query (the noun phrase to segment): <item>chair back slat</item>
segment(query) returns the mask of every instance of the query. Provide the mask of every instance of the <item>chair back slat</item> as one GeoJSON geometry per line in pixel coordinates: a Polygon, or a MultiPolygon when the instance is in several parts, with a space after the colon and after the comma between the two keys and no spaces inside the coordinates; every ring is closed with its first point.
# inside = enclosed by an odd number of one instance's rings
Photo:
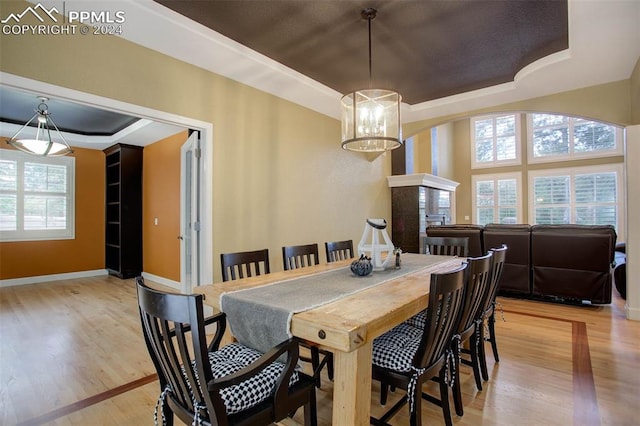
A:
{"type": "Polygon", "coordinates": [[[493,254],[491,264],[491,276],[489,285],[484,299],[482,304],[482,308],[480,314],[482,314],[490,310],[495,302],[496,297],[507,253],[507,246],[503,244],[500,248],[493,248],[490,250],[493,254]]]}
{"type": "Polygon", "coordinates": [[[465,272],[467,265],[465,263],[454,271],[436,274],[431,274],[430,292],[425,327],[420,344],[413,360],[414,368],[426,368],[435,364],[445,355],[445,351],[449,346],[452,338],[458,326],[463,301],[465,272]]]}
{"type": "Polygon", "coordinates": [[[206,420],[210,411],[226,414],[224,404],[220,395],[207,392],[205,386],[213,377],[207,354],[206,334],[204,329],[203,296],[167,293],[155,290],[145,285],[142,277],[136,278],[141,321],[146,344],[157,371],[163,389],[168,385],[171,390],[167,395],[170,404],[180,418],[194,418],[194,402],[209,408],[206,413],[201,411],[200,415],[206,420]]]}
{"type": "Polygon", "coordinates": [[[422,254],[443,255],[465,257],[468,255],[469,239],[468,237],[431,237],[427,236],[423,238],[422,254]]]}
{"type": "Polygon", "coordinates": [[[283,265],[284,270],[290,270],[319,264],[318,243],[313,244],[290,246],[286,246],[282,247],[283,265]]]}
{"type": "Polygon", "coordinates": [[[352,240],[345,240],[343,241],[325,242],[326,259],[328,263],[334,262],[336,261],[349,259],[355,257],[352,240]]]}
{"type": "Polygon", "coordinates": [[[175,352],[172,345],[166,345],[162,336],[169,335],[168,327],[170,328],[166,321],[161,321],[147,313],[141,312],[145,341],[157,370],[163,373],[158,375],[163,389],[167,384],[175,391],[173,397],[179,403],[188,406],[192,406],[186,385],[180,376],[175,375],[177,362],[175,352]]]}
{"type": "Polygon", "coordinates": [[[162,292],[145,285],[143,277],[136,277],[139,311],[145,343],[158,375],[162,394],[160,406],[165,424],[173,424],[174,415],[186,424],[219,425],[241,424],[246,425],[265,425],[279,422],[304,405],[306,426],[317,425],[314,378],[296,370],[299,358],[299,344],[296,338],[287,339],[263,354],[236,342],[220,349],[219,345],[226,329],[226,315],[220,311],[204,319],[203,306],[204,296],[199,294],[183,294],[162,292]],[[215,324],[215,333],[207,335],[205,330],[210,331],[215,324]]]}
{"type": "Polygon", "coordinates": [[[269,256],[268,249],[261,250],[230,253],[221,253],[221,259],[222,277],[223,281],[233,280],[265,274],[270,274],[269,256]]]}
{"type": "Polygon", "coordinates": [[[463,308],[457,333],[461,333],[472,326],[482,309],[491,280],[491,263],[494,252],[488,252],[485,256],[470,258],[467,259],[467,268],[466,272],[463,308]]]}

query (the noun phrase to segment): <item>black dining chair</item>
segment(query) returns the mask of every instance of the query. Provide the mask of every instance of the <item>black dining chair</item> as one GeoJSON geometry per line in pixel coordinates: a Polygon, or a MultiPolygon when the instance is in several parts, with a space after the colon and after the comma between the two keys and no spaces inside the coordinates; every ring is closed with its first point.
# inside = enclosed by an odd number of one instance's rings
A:
{"type": "Polygon", "coordinates": [[[482,325],[480,328],[480,334],[479,357],[481,373],[484,380],[488,380],[488,371],[486,361],[486,353],[483,341],[490,341],[495,361],[499,363],[499,358],[495,330],[495,321],[496,299],[498,289],[506,257],[508,247],[504,244],[499,248],[491,248],[493,254],[491,268],[491,280],[478,320],[482,325]],[[489,335],[485,335],[484,323],[486,322],[489,335]]]}
{"type": "MultiPolygon", "coordinates": [[[[461,363],[472,367],[474,377],[477,389],[482,391],[482,380],[479,357],[481,341],[479,337],[481,324],[476,321],[481,314],[491,281],[491,262],[494,252],[489,252],[484,256],[466,259],[467,267],[465,275],[465,283],[463,307],[458,328],[451,343],[451,350],[454,355],[454,380],[452,388],[455,410],[457,415],[462,416],[464,412],[461,393],[459,368],[461,363]],[[460,349],[465,342],[469,342],[469,349],[460,349]],[[469,360],[461,355],[461,351],[469,356],[469,360]]],[[[422,329],[426,321],[426,309],[419,313],[404,323],[422,329]]]]}
{"type": "Polygon", "coordinates": [[[469,239],[468,237],[431,237],[427,236],[423,238],[422,254],[443,255],[465,257],[468,255],[469,239]]]}
{"type": "MultiPolygon", "coordinates": [[[[387,425],[387,421],[400,410],[403,405],[409,402],[410,421],[412,425],[421,425],[421,402],[423,398],[441,407],[443,412],[444,420],[447,425],[452,424],[448,393],[450,364],[451,358],[455,355],[451,351],[451,342],[458,325],[463,303],[465,272],[468,265],[464,264],[453,271],[444,273],[432,273],[426,319],[422,329],[403,323],[373,340],[372,378],[381,382],[382,389],[386,390],[389,386],[405,390],[406,394],[379,419],[371,418],[371,423],[375,425],[387,425]],[[422,384],[436,376],[439,382],[440,394],[439,399],[422,391],[422,384]]],[[[381,403],[386,405],[386,394],[381,396],[381,403]]]]}
{"type": "Polygon", "coordinates": [[[491,251],[484,256],[466,259],[467,265],[464,301],[460,321],[456,335],[452,342],[452,350],[454,354],[454,382],[452,388],[455,411],[458,416],[464,415],[459,369],[461,363],[472,367],[474,377],[477,389],[482,391],[482,381],[479,356],[479,346],[483,344],[479,337],[481,324],[478,324],[477,319],[481,312],[491,281],[491,269],[493,254],[491,251]],[[461,357],[460,349],[465,342],[469,342],[468,347],[469,360],[461,357]]]}
{"type": "Polygon", "coordinates": [[[223,281],[227,281],[264,274],[270,274],[269,252],[267,248],[262,250],[228,253],[221,253],[221,259],[222,277],[223,281]]]}
{"type": "Polygon", "coordinates": [[[325,242],[326,259],[328,263],[334,262],[336,261],[349,259],[355,257],[355,253],[353,247],[353,240],[344,240],[342,241],[325,242]]]}
{"type": "MultiPolygon", "coordinates": [[[[290,270],[319,264],[318,245],[314,243],[315,244],[287,246],[282,246],[283,260],[283,266],[284,270],[290,270]]],[[[316,387],[321,388],[321,380],[320,373],[326,364],[329,379],[333,381],[333,360],[331,352],[322,350],[315,344],[311,342],[300,341],[300,345],[308,349],[310,353],[310,357],[300,355],[300,360],[311,363],[316,381],[316,387]]]]}
{"type": "Polygon", "coordinates": [[[264,354],[236,342],[220,348],[220,342],[226,327],[225,313],[218,313],[205,320],[203,312],[203,296],[168,293],[147,287],[142,277],[136,277],[139,310],[145,343],[158,375],[161,391],[154,415],[155,425],[160,414],[162,424],[172,425],[174,415],[186,424],[203,425],[268,425],[282,420],[293,413],[300,407],[304,407],[305,425],[313,426],[317,425],[314,379],[296,369],[298,358],[298,343],[294,338],[284,341],[264,354]],[[207,343],[205,326],[217,326],[211,342],[207,343]]]}
{"type": "Polygon", "coordinates": [[[282,246],[283,266],[284,270],[290,270],[319,264],[318,243],[303,245],[282,246]]]}

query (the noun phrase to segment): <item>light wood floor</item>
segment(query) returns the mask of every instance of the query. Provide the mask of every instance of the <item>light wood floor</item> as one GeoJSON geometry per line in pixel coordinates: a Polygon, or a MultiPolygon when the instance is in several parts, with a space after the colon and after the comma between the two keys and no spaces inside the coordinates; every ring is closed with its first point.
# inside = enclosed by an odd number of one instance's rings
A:
{"type": "MultiPolygon", "coordinates": [[[[133,280],[121,280],[111,277],[98,277],[0,289],[0,425],[152,425],[154,408],[159,392],[158,383],[141,335],[133,280]]],[[[498,314],[497,330],[500,359],[499,365],[489,359],[490,378],[482,392],[477,392],[470,371],[463,367],[461,374],[466,415],[454,418],[455,425],[640,425],[640,322],[626,321],[623,302],[614,290],[614,304],[601,307],[581,307],[499,298],[504,308],[504,323],[498,314]]],[[[332,385],[324,376],[322,388],[318,393],[319,424],[330,425],[332,385]]],[[[424,401],[423,416],[427,424],[443,424],[440,409],[424,401]]],[[[380,415],[384,409],[378,405],[378,386],[374,383],[372,398],[372,415],[380,415]]],[[[408,424],[406,407],[391,422],[397,425],[408,424]]],[[[390,398],[390,404],[403,393],[397,390],[390,398]]]]}

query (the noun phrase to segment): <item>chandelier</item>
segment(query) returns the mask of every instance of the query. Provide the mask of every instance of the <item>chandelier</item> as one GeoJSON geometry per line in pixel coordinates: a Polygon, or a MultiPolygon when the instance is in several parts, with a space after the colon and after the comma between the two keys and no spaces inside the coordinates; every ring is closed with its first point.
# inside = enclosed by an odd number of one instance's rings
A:
{"type": "Polygon", "coordinates": [[[397,92],[389,90],[372,88],[371,20],[376,17],[377,10],[373,8],[367,8],[361,11],[361,17],[368,21],[369,59],[369,89],[355,91],[341,97],[342,125],[342,149],[361,152],[382,152],[398,148],[403,144],[400,111],[401,96],[397,92]]]}
{"type": "Polygon", "coordinates": [[[19,150],[33,155],[44,156],[63,156],[72,153],[73,151],[56,125],[51,118],[51,114],[46,103],[49,99],[45,97],[38,97],[40,103],[35,111],[35,114],[6,142],[19,150]],[[18,137],[35,119],[37,123],[37,128],[35,138],[22,138],[18,139],[18,137]],[[52,129],[56,132],[58,141],[52,140],[52,129]]]}

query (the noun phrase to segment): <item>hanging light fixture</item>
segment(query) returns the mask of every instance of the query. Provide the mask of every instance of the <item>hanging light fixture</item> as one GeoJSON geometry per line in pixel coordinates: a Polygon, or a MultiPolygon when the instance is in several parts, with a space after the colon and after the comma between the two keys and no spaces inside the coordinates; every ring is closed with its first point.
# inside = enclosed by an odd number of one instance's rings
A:
{"type": "Polygon", "coordinates": [[[369,89],[355,91],[343,96],[341,100],[342,118],[342,148],[353,151],[364,152],[382,152],[395,149],[403,144],[400,111],[401,96],[397,92],[389,90],[372,88],[371,29],[371,20],[376,17],[377,10],[373,8],[367,8],[361,11],[362,19],[368,20],[369,58],[369,89]]]}
{"type": "Polygon", "coordinates": [[[51,118],[51,113],[48,112],[48,107],[46,103],[49,99],[45,97],[38,97],[40,103],[35,111],[35,114],[6,142],[21,151],[34,155],[43,156],[63,156],[72,153],[73,151],[56,125],[51,118]],[[17,138],[34,120],[37,120],[37,127],[35,139],[25,138],[17,138]],[[52,140],[52,129],[58,133],[59,142],[52,140]]]}

